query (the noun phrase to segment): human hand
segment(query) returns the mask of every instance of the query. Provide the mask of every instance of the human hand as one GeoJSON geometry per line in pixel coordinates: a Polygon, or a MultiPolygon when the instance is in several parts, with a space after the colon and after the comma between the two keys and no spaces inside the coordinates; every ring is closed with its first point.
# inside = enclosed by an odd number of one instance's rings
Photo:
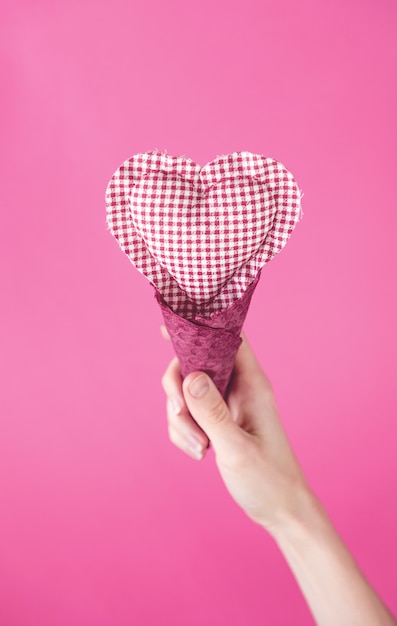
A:
{"type": "Polygon", "coordinates": [[[191,373],[182,381],[178,360],[174,358],[165,372],[162,382],[167,398],[167,413],[170,439],[176,446],[196,459],[205,457],[210,440],[215,453],[217,465],[226,486],[233,498],[253,520],[263,525],[269,532],[276,534],[281,525],[288,523],[289,514],[295,511],[310,492],[303,474],[289,443],[278,413],[270,382],[263,372],[245,338],[237,355],[229,393],[225,402],[211,379],[202,372],[191,373]]]}
{"type": "Polygon", "coordinates": [[[167,396],[167,412],[170,438],[173,443],[196,459],[203,458],[210,440],[215,452],[217,465],[227,488],[234,499],[254,521],[258,522],[272,534],[290,567],[306,599],[318,626],[370,626],[374,625],[397,626],[396,621],[362,574],[348,550],[334,528],[325,510],[310,489],[292,450],[280,420],[270,382],[263,372],[245,338],[238,352],[229,392],[225,402],[209,377],[201,372],[190,373],[182,382],[178,360],[173,358],[163,378],[163,386],[167,396]]]}

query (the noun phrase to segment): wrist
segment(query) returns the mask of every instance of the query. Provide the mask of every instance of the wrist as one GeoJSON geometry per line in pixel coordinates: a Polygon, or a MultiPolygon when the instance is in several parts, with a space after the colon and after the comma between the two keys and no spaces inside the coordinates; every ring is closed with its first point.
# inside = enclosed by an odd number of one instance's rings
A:
{"type": "Polygon", "coordinates": [[[294,542],[307,536],[311,536],[319,530],[329,523],[327,514],[321,503],[306,483],[294,489],[293,496],[289,499],[288,503],[279,514],[276,521],[271,528],[265,527],[279,545],[280,546],[286,542],[294,542]]]}

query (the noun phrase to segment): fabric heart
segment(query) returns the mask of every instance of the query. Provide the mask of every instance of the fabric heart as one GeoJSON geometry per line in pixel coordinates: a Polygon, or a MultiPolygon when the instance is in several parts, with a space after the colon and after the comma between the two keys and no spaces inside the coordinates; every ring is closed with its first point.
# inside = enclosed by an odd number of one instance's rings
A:
{"type": "Polygon", "coordinates": [[[300,192],[292,175],[282,164],[272,159],[246,152],[235,153],[217,158],[203,167],[184,157],[173,157],[160,152],[149,152],[131,157],[114,174],[107,188],[107,212],[109,228],[133,263],[157,288],[170,308],[182,315],[203,315],[226,307],[240,297],[254,280],[262,266],[283,248],[300,216],[300,192]]]}

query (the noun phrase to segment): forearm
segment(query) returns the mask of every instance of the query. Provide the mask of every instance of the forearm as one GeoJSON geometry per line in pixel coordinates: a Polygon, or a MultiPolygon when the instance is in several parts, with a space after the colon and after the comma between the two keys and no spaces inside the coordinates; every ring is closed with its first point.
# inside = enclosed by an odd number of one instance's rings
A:
{"type": "Polygon", "coordinates": [[[312,494],[305,492],[294,512],[283,521],[274,537],[293,573],[309,606],[318,626],[396,626],[397,623],[366,580],[349,552],[334,528],[322,506],[312,494]]]}

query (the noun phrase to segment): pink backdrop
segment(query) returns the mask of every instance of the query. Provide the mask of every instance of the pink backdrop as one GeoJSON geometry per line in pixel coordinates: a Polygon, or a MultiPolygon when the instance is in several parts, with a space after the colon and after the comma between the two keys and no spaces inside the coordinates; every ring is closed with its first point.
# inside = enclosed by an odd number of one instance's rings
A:
{"type": "Polygon", "coordinates": [[[160,378],[173,351],[159,336],[160,315],[150,285],[136,272],[105,229],[104,190],[113,170],[131,154],[156,148],[187,155],[202,163],[234,150],[247,150],[278,158],[293,172],[304,192],[304,215],[285,251],[265,269],[246,323],[246,331],[274,385],[286,427],[310,481],[366,574],[393,610],[397,611],[396,559],[397,553],[396,290],[396,34],[397,4],[392,0],[299,0],[164,1],[2,0],[0,12],[1,77],[1,173],[0,532],[0,624],[7,626],[116,626],[171,624],[175,626],[312,624],[311,617],[288,570],[272,541],[233,504],[217,476],[212,455],[201,464],[190,460],[168,443],[160,378]]]}

